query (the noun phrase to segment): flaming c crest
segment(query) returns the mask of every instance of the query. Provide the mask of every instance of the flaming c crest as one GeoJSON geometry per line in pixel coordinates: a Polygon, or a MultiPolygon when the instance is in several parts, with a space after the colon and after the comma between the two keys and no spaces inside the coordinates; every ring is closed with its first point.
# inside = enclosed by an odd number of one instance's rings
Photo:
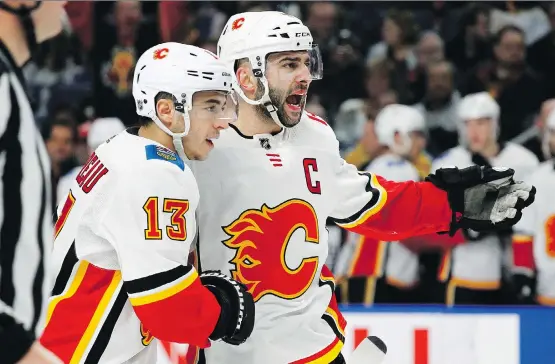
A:
{"type": "Polygon", "coordinates": [[[317,216],[312,206],[308,202],[294,198],[270,209],[265,203],[260,210],[248,210],[242,213],[240,217],[229,225],[223,228],[230,238],[222,242],[228,247],[236,250],[234,257],[229,261],[236,266],[231,272],[234,279],[244,283],[252,294],[255,302],[261,299],[265,295],[270,294],[287,299],[294,299],[305,293],[314,279],[318,266],[318,256],[303,258],[297,267],[288,267],[285,256],[292,234],[299,229],[303,229],[305,242],[319,244],[319,232],[317,216]]]}
{"type": "Polygon", "coordinates": [[[165,58],[169,52],[169,49],[167,48],[162,48],[160,49],[156,49],[153,53],[153,59],[157,60],[165,58]]]}

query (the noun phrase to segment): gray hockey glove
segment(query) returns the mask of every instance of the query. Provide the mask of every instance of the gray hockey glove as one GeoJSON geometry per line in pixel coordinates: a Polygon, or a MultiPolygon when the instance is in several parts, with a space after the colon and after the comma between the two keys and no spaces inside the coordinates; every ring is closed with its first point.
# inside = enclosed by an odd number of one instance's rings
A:
{"type": "Polygon", "coordinates": [[[239,345],[245,341],[251,334],[254,327],[255,311],[255,307],[252,295],[248,291],[246,286],[225,275],[218,271],[205,271],[200,274],[201,283],[212,292],[216,298],[221,308],[220,317],[213,332],[210,336],[211,341],[221,339],[225,342],[234,345],[239,345]]]}
{"type": "Polygon", "coordinates": [[[453,236],[458,229],[467,228],[480,232],[504,229],[517,223],[521,219],[523,209],[533,203],[536,191],[535,187],[521,182],[515,182],[513,178],[515,170],[507,168],[497,168],[473,166],[464,169],[452,168],[445,168],[437,170],[435,174],[431,174],[425,179],[439,188],[446,191],[452,211],[452,219],[448,235],[453,236]]]}

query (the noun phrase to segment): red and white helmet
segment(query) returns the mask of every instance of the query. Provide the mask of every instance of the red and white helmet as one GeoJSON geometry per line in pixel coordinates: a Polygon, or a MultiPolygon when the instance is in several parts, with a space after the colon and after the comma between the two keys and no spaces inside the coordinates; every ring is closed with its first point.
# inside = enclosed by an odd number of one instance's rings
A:
{"type": "Polygon", "coordinates": [[[378,142],[382,145],[389,147],[392,152],[403,156],[407,155],[412,147],[412,141],[409,133],[417,131],[425,133],[426,129],[424,118],[422,114],[416,109],[409,106],[397,104],[392,104],[383,108],[376,117],[375,124],[375,131],[378,142]],[[402,140],[402,144],[395,143],[395,136],[398,132],[402,140]]]}
{"type": "MultiPolygon", "coordinates": [[[[175,148],[181,158],[186,159],[183,148],[182,139],[190,130],[190,115],[193,105],[193,96],[196,92],[207,91],[219,91],[229,95],[232,91],[232,76],[222,62],[213,53],[198,47],[173,42],[169,42],[154,46],[143,53],[136,64],[133,81],[133,96],[135,100],[137,114],[152,119],[160,129],[172,137],[175,148]],[[175,133],[169,130],[159,119],[156,114],[155,98],[161,92],[170,93],[177,101],[176,110],[184,114],[185,126],[184,131],[180,133],[175,133]]],[[[232,118],[229,114],[224,118],[232,118]]],[[[236,108],[225,108],[231,110],[236,108]]]]}
{"type": "Polygon", "coordinates": [[[252,67],[254,76],[258,78],[264,86],[264,95],[258,100],[250,100],[243,92],[239,86],[235,76],[233,78],[235,91],[248,103],[252,105],[264,105],[278,125],[283,126],[277,115],[277,107],[270,101],[268,82],[265,76],[266,59],[268,55],[272,53],[292,51],[307,51],[310,58],[310,71],[312,79],[321,79],[323,71],[322,59],[318,46],[313,43],[313,38],[309,29],[296,17],[278,11],[265,11],[263,12],[247,12],[234,15],[227,22],[218,41],[218,56],[225,64],[229,73],[235,74],[235,64],[237,60],[248,59],[252,67]]]}

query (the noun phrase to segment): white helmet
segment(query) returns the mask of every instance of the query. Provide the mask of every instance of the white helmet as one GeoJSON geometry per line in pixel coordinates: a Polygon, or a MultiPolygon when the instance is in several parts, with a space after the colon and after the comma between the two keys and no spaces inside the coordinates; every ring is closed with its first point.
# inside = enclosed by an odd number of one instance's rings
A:
{"type": "Polygon", "coordinates": [[[275,11],[266,11],[262,12],[247,12],[234,15],[227,22],[218,41],[218,56],[225,63],[229,73],[233,73],[234,89],[246,102],[252,105],[264,105],[277,124],[284,127],[277,115],[277,107],[270,101],[268,82],[265,76],[266,58],[271,53],[291,51],[307,51],[310,58],[310,71],[312,79],[321,79],[323,70],[321,55],[318,46],[313,44],[313,38],[309,29],[296,17],[275,11]],[[253,74],[264,86],[264,95],[258,100],[250,100],[243,92],[237,82],[235,75],[235,61],[248,58],[253,69],[253,74]]]}
{"type": "Polygon", "coordinates": [[[90,126],[87,135],[87,144],[90,149],[94,150],[100,145],[113,136],[126,129],[123,123],[119,118],[113,117],[107,117],[105,118],[99,118],[93,121],[90,126]]]}
{"type": "Polygon", "coordinates": [[[375,124],[375,132],[379,143],[390,148],[392,152],[404,156],[409,152],[412,146],[412,142],[410,137],[410,133],[415,131],[426,132],[424,117],[417,109],[409,106],[397,104],[391,104],[383,108],[376,117],[375,124]],[[395,142],[395,133],[399,133],[403,141],[401,146],[395,142]]]}
{"type": "Polygon", "coordinates": [[[460,102],[457,110],[459,121],[459,134],[461,137],[463,143],[465,139],[464,122],[468,120],[487,118],[491,119],[493,124],[492,132],[493,134],[493,138],[497,138],[499,130],[499,125],[500,107],[494,98],[487,92],[480,92],[478,93],[470,94],[464,97],[460,102]]]}
{"type": "Polygon", "coordinates": [[[551,150],[549,142],[550,138],[550,134],[555,133],[555,108],[549,114],[546,121],[543,132],[542,145],[542,151],[546,159],[552,158],[555,154],[555,150],[551,150]]]}
{"type": "Polygon", "coordinates": [[[152,119],[158,127],[171,136],[178,155],[183,159],[187,159],[183,149],[182,138],[190,131],[190,114],[193,104],[193,96],[196,92],[207,91],[220,91],[230,95],[232,89],[231,85],[232,77],[222,62],[218,60],[217,56],[206,50],[193,46],[177,43],[169,42],[154,46],[143,53],[136,64],[133,81],[133,96],[135,100],[137,114],[152,119]],[[160,121],[156,114],[155,97],[161,92],[171,93],[177,101],[176,110],[184,114],[185,126],[184,131],[180,133],[173,133],[160,121]]]}

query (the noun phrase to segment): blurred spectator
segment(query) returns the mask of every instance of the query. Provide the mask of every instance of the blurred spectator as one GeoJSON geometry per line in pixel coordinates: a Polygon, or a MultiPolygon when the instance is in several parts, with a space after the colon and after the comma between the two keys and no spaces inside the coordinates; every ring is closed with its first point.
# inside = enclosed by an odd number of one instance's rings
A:
{"type": "Polygon", "coordinates": [[[158,15],[160,31],[161,41],[166,42],[177,41],[178,37],[177,33],[179,32],[182,24],[188,22],[190,17],[188,8],[190,3],[185,1],[159,1],[158,10],[158,15]]]}
{"type": "Polygon", "coordinates": [[[339,4],[331,2],[316,2],[308,4],[306,24],[311,31],[314,38],[314,43],[319,46],[325,66],[323,79],[311,85],[311,93],[320,96],[322,105],[324,105],[330,118],[330,122],[333,126],[334,117],[343,101],[353,98],[363,97],[364,89],[360,81],[364,75],[364,61],[360,49],[360,41],[350,29],[339,28],[340,21],[339,14],[339,4]]]}
{"type": "Polygon", "coordinates": [[[61,104],[78,104],[89,95],[92,84],[92,76],[90,70],[85,66],[81,48],[75,35],[62,34],[42,44],[34,60],[28,63],[24,69],[24,73],[30,94],[34,98],[36,122],[40,125],[48,119],[52,110],[61,104]]]}
{"type": "Polygon", "coordinates": [[[413,97],[415,102],[422,100],[426,91],[426,67],[431,62],[442,60],[444,59],[444,44],[442,38],[436,33],[432,31],[426,31],[421,34],[415,49],[415,53],[417,60],[417,67],[415,71],[415,80],[412,85],[413,97]]]}
{"type": "Polygon", "coordinates": [[[127,125],[133,125],[136,121],[135,106],[131,91],[133,72],[137,57],[160,40],[159,34],[156,24],[143,17],[142,3],[138,1],[118,1],[113,3],[112,12],[101,18],[95,25],[95,32],[93,46],[91,55],[94,73],[94,90],[95,112],[98,117],[107,117],[114,116],[119,118],[127,125]]]}
{"type": "MultiPolygon", "coordinates": [[[[118,118],[100,118],[91,123],[89,130],[88,129],[86,140],[88,156],[90,156],[100,145],[113,136],[126,129],[124,125],[118,118]]],[[[57,187],[57,193],[59,199],[66,196],[73,181],[77,176],[83,166],[82,165],[78,165],[63,175],[59,180],[57,187]]]]}
{"type": "Polygon", "coordinates": [[[451,40],[447,42],[446,51],[446,56],[456,67],[459,72],[464,73],[474,67],[480,62],[489,59],[491,54],[490,13],[489,8],[481,4],[472,4],[464,10],[460,24],[460,29],[457,35],[451,40]]]}
{"type": "Polygon", "coordinates": [[[429,140],[427,150],[434,157],[455,146],[458,144],[457,115],[457,109],[460,99],[460,95],[458,91],[454,89],[454,72],[453,65],[447,61],[439,61],[428,64],[426,71],[426,91],[424,99],[415,106],[424,116],[426,123],[429,140]]]}
{"type": "MultiPolygon", "coordinates": [[[[510,25],[501,29],[494,38],[494,60],[478,66],[469,73],[461,83],[460,90],[462,95],[483,91],[487,91],[496,99],[501,108],[500,125],[501,129],[500,140],[504,141],[511,140],[531,126],[533,122],[533,115],[547,97],[546,84],[527,66],[525,58],[526,52],[523,30],[510,25]]],[[[539,144],[535,147],[534,154],[540,154],[539,144]]]]}
{"type": "Polygon", "coordinates": [[[372,64],[367,64],[365,69],[364,86],[366,95],[366,99],[361,98],[345,100],[340,106],[335,117],[334,130],[339,141],[341,150],[350,149],[357,142],[361,135],[363,126],[367,119],[366,107],[370,108],[374,110],[379,110],[387,104],[393,103],[397,103],[397,95],[390,90],[390,66],[385,59],[372,64]]]}
{"type": "Polygon", "coordinates": [[[44,125],[42,131],[43,137],[45,141],[47,151],[50,158],[52,169],[52,184],[53,188],[52,199],[52,207],[57,206],[58,200],[61,196],[57,196],[56,189],[60,177],[73,168],[76,164],[73,156],[74,146],[77,136],[77,131],[73,121],[62,117],[59,117],[44,125]]]}
{"type": "Polygon", "coordinates": [[[381,60],[386,59],[391,68],[389,77],[391,81],[392,87],[398,94],[400,103],[413,103],[417,101],[414,88],[417,81],[417,69],[418,63],[413,48],[417,41],[418,35],[418,28],[410,12],[404,11],[392,10],[387,13],[383,23],[382,34],[383,41],[371,47],[368,56],[367,61],[371,63],[381,60]]]}
{"type": "Polygon", "coordinates": [[[551,85],[551,90],[555,85],[555,67],[552,66],[555,64],[555,2],[551,2],[547,8],[549,17],[550,29],[548,33],[532,44],[530,46],[527,53],[528,55],[527,59],[531,68],[545,76],[549,85],[551,85]]]}
{"type": "Polygon", "coordinates": [[[441,37],[436,33],[432,31],[427,31],[422,33],[416,48],[416,53],[418,65],[425,68],[429,63],[439,61],[444,59],[444,43],[441,37]]]}
{"type": "Polygon", "coordinates": [[[547,15],[541,6],[541,2],[529,1],[508,1],[504,2],[491,2],[492,8],[490,15],[491,20],[490,24],[490,28],[493,33],[497,33],[499,30],[508,25],[513,25],[518,27],[524,31],[526,45],[532,44],[549,32],[549,20],[547,15]]]}

